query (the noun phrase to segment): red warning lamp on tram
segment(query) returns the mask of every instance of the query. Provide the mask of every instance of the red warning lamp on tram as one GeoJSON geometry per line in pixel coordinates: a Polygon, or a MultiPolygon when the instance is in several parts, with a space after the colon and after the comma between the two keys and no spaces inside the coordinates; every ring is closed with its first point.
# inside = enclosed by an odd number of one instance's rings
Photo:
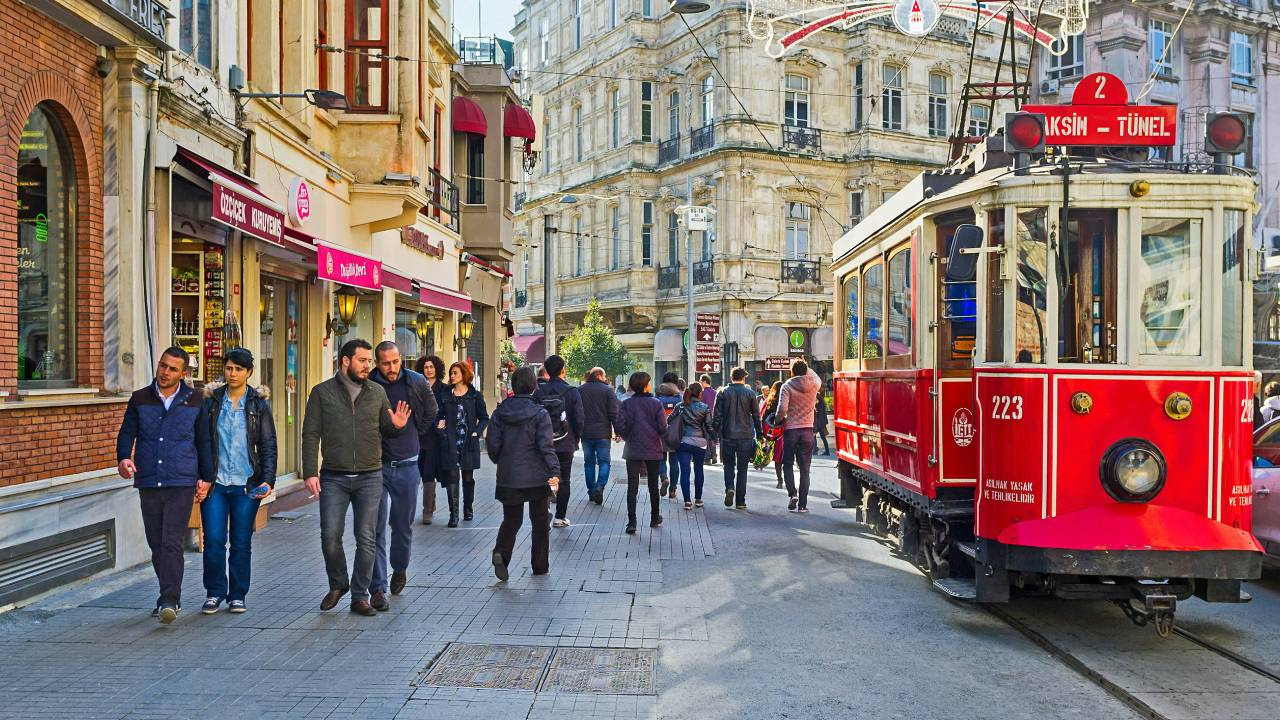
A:
{"type": "Polygon", "coordinates": [[[1029,164],[1032,155],[1043,155],[1045,151],[1046,117],[1043,113],[1015,112],[1006,115],[1005,126],[1005,151],[1014,157],[1017,174],[1024,174],[1029,164]]]}
{"type": "Polygon", "coordinates": [[[1237,113],[1209,113],[1206,117],[1206,152],[1210,154],[1235,154],[1244,151],[1247,144],[1247,128],[1243,118],[1237,113]]]}

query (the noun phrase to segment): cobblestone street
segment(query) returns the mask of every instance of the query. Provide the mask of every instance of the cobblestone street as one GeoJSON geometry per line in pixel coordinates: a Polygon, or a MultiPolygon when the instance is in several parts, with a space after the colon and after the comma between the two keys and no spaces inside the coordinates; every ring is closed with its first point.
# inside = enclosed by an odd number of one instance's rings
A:
{"type": "Polygon", "coordinates": [[[492,466],[480,470],[476,520],[460,529],[416,526],[409,585],[388,611],[370,619],[347,613],[345,602],[326,614],[317,610],[325,588],[316,505],[276,517],[255,538],[254,578],[247,615],[201,615],[200,557],[188,553],[182,616],[168,627],[148,617],[157,591],[148,566],[68,591],[0,617],[0,717],[109,718],[502,718],[983,717],[986,704],[1000,701],[1010,717],[1123,717],[1128,711],[985,614],[944,601],[913,569],[858,532],[849,513],[827,507],[836,487],[832,460],[818,459],[810,516],[785,512],[785,491],[775,490],[772,469],[752,474],[747,513],[723,508],[719,468],[707,468],[706,508],[686,513],[681,504],[663,500],[664,526],[625,536],[625,486],[615,477],[602,508],[585,502],[578,456],[570,528],[552,531],[552,574],[534,578],[528,568],[527,524],[506,585],[495,582],[489,557],[501,509],[492,498],[492,466]],[[955,648],[954,657],[932,657],[930,692],[920,692],[919,657],[903,651],[929,641],[955,648]]]}

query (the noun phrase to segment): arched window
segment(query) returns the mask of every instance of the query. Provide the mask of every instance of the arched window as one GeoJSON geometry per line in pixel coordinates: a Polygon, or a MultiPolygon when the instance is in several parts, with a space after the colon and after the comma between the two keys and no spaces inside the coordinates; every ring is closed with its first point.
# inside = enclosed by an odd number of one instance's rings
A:
{"type": "Polygon", "coordinates": [[[17,173],[18,258],[18,380],[20,386],[37,388],[71,386],[75,377],[74,331],[75,327],[73,286],[74,270],[75,177],[70,146],[58,118],[47,106],[39,105],[29,115],[20,140],[17,173]]]}

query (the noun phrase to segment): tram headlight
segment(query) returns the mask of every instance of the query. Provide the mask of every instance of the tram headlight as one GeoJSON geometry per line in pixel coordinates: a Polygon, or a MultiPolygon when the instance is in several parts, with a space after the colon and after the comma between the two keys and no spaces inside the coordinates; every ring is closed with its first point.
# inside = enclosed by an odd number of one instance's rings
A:
{"type": "Polygon", "coordinates": [[[1157,496],[1166,481],[1166,465],[1163,456],[1155,445],[1145,440],[1131,438],[1122,440],[1112,445],[1104,455],[1100,467],[1100,479],[1108,494],[1119,502],[1146,502],[1157,496]]]}

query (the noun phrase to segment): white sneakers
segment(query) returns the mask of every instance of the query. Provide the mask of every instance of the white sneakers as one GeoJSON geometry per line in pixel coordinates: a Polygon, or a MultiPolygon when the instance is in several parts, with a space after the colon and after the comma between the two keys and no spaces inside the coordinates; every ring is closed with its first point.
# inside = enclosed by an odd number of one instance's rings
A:
{"type": "Polygon", "coordinates": [[[570,526],[571,522],[567,518],[561,519],[558,518],[553,520],[552,527],[557,528],[565,528],[570,526]]]}

